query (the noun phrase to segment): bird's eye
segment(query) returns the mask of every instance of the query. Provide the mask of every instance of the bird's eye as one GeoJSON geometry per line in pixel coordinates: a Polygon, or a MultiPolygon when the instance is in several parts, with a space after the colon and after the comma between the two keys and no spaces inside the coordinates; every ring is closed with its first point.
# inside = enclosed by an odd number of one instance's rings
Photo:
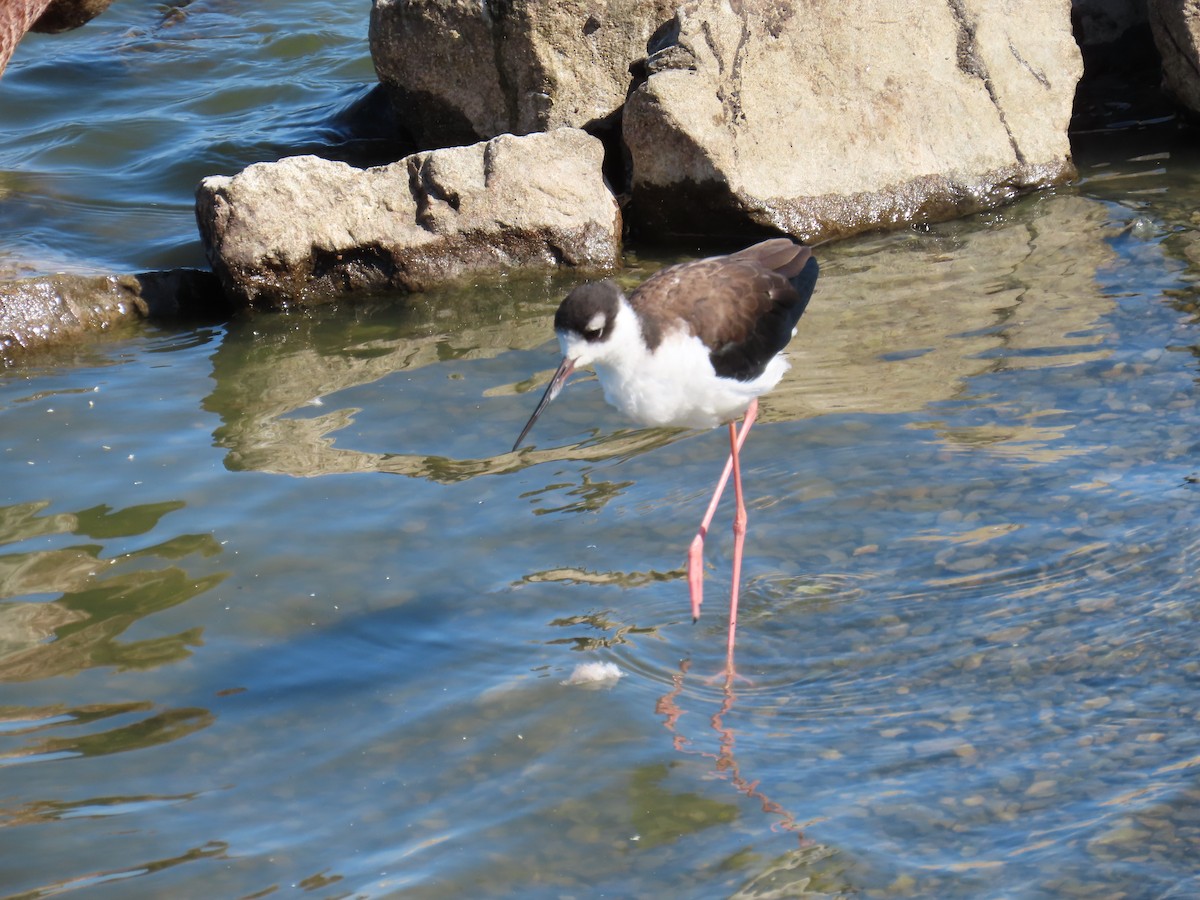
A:
{"type": "Polygon", "coordinates": [[[602,330],[598,328],[591,328],[583,330],[583,334],[584,338],[589,341],[594,341],[600,338],[602,330]]]}

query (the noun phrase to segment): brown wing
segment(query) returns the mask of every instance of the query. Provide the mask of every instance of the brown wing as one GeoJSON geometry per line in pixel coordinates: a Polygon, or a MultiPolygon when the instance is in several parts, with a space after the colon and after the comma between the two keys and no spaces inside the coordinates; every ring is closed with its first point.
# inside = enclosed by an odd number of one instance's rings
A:
{"type": "Polygon", "coordinates": [[[770,360],[785,347],[811,295],[816,278],[816,264],[810,249],[783,238],[765,241],[728,256],[719,256],[673,266],[658,272],[633,292],[628,301],[639,312],[647,345],[653,350],[673,327],[685,327],[710,349],[710,359],[718,375],[748,381],[760,376],[770,360]]]}
{"type": "Polygon", "coordinates": [[[750,260],[787,278],[791,279],[801,272],[812,255],[810,247],[798,244],[787,238],[777,238],[764,241],[730,255],[731,259],[750,260]]]}

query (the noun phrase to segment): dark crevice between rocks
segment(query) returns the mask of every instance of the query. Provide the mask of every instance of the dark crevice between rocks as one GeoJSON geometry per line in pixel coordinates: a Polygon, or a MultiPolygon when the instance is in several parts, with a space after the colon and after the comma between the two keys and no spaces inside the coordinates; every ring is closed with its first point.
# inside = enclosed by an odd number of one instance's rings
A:
{"type": "MultiPolygon", "coordinates": [[[[312,151],[314,155],[364,168],[389,164],[416,151],[416,142],[397,116],[388,93],[381,84],[375,84],[355,97],[335,112],[326,123],[318,128],[317,133],[321,143],[312,151]]],[[[282,152],[277,158],[297,154],[294,152],[282,152]]]]}
{"type": "Polygon", "coordinates": [[[737,245],[779,235],[779,228],[756,223],[746,215],[730,214],[730,207],[737,204],[727,185],[711,181],[670,187],[650,185],[640,186],[635,200],[630,203],[626,226],[632,241],[647,246],[691,247],[697,249],[729,249],[737,245]],[[686,213],[681,214],[681,200],[686,196],[686,213]]]}
{"type": "Polygon", "coordinates": [[[583,130],[601,141],[604,149],[602,164],[602,175],[617,201],[618,205],[623,212],[631,197],[632,179],[632,157],[623,139],[623,106],[607,116],[589,121],[582,126],[583,130]]]}
{"type": "Polygon", "coordinates": [[[195,323],[214,323],[226,320],[236,312],[236,306],[224,292],[215,274],[209,271],[194,269],[175,269],[141,273],[133,276],[139,284],[141,297],[147,303],[147,319],[195,323]]]}
{"type": "MultiPolygon", "coordinates": [[[[666,216],[662,215],[663,199],[640,191],[635,206],[633,191],[633,158],[623,136],[623,127],[625,103],[610,118],[612,126],[608,131],[587,129],[605,143],[604,174],[617,199],[622,212],[623,242],[662,243],[666,216]],[[660,215],[646,214],[655,209],[660,210],[660,215]]],[[[679,42],[681,23],[678,13],[656,27],[646,42],[646,55],[630,64],[628,70],[630,77],[625,96],[626,103],[648,80],[651,74],[666,68],[694,65],[694,59],[682,57],[679,42]]]]}
{"type": "MultiPolygon", "coordinates": [[[[623,104],[607,116],[591,120],[582,126],[584,130],[601,141],[604,147],[602,174],[613,193],[622,212],[624,227],[623,240],[632,236],[629,227],[629,218],[624,214],[632,199],[632,180],[633,170],[632,155],[623,138],[624,108],[623,104]]],[[[650,60],[677,47],[680,25],[678,17],[674,16],[657,27],[646,43],[646,56],[631,63],[628,70],[630,76],[625,96],[626,101],[647,81],[652,70],[650,60]]]]}
{"type": "Polygon", "coordinates": [[[438,97],[425,91],[406,89],[396,84],[378,87],[386,93],[390,107],[389,114],[393,117],[398,142],[406,142],[409,148],[390,162],[410,153],[443,148],[449,146],[463,146],[475,143],[482,139],[466,116],[456,112],[438,97]],[[427,135],[438,135],[438,140],[430,140],[427,135]]]}
{"type": "Polygon", "coordinates": [[[1084,164],[1094,156],[1107,157],[1114,140],[1123,145],[1160,145],[1164,137],[1169,142],[1176,133],[1189,131],[1186,118],[1162,86],[1161,59],[1148,22],[1133,25],[1112,41],[1092,44],[1083,39],[1082,23],[1073,15],[1073,22],[1084,65],[1083,74],[1077,86],[1069,129],[1073,157],[1084,164]]]}

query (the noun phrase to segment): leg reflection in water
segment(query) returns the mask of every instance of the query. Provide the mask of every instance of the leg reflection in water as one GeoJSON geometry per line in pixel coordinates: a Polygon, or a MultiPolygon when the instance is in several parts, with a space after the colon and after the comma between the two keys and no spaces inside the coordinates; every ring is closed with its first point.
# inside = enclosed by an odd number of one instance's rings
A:
{"type": "Polygon", "coordinates": [[[716,753],[690,748],[691,740],[680,731],[679,723],[683,713],[678,704],[690,666],[690,659],[681,661],[679,671],[672,679],[672,689],[657,700],[656,712],[664,717],[664,727],[672,734],[674,748],[681,753],[695,754],[715,760],[715,770],[731,782],[738,791],[759,802],[764,813],[778,817],[778,821],[772,824],[772,830],[792,832],[797,835],[801,848],[807,844],[802,828],[793,814],[769,797],[758,781],[750,781],[743,774],[735,753],[735,730],[724,723],[724,718],[733,708],[736,698],[734,687],[736,676],[733,663],[732,645],[729,649],[720,706],[709,719],[710,726],[718,736],[718,749],[716,753]]]}

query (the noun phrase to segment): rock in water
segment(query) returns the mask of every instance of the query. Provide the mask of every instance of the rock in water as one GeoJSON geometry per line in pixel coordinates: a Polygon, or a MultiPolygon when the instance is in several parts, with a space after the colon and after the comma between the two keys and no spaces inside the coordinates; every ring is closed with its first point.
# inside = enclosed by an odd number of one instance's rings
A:
{"type": "Polygon", "coordinates": [[[507,134],[474,145],[414,154],[390,165],[365,170],[308,155],[252,165],[236,176],[204,178],[197,191],[197,219],[209,259],[227,292],[244,304],[282,306],[320,302],[348,292],[394,288],[415,290],[473,272],[562,265],[590,269],[610,268],[619,261],[621,218],[617,202],[601,174],[603,151],[600,141],[577,129],[515,137],[507,134]]]}
{"type": "Polygon", "coordinates": [[[613,662],[589,662],[578,664],[575,668],[569,678],[562,683],[569,686],[576,685],[600,687],[612,686],[623,674],[613,662]]]}
{"type": "Polygon", "coordinates": [[[647,59],[648,78],[626,102],[623,129],[632,158],[632,222],[659,233],[727,233],[736,222],[784,232],[805,240],[852,233],[908,221],[944,219],[996,205],[1022,192],[1074,178],[1067,129],[1082,62],[1071,32],[1070,0],[1031,0],[1014,10],[983,0],[952,0],[944,4],[893,2],[730,4],[713,0],[689,0],[680,9],[647,59]]]}

